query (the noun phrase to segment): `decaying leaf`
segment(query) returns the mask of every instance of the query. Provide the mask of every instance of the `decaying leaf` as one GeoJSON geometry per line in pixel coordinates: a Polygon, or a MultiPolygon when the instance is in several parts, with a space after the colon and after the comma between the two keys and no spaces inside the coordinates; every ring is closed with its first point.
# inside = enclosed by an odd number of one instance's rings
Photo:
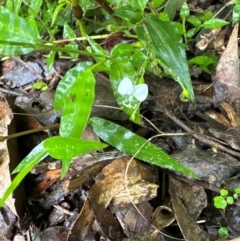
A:
{"type": "MultiPolygon", "coordinates": [[[[4,142],[0,142],[0,191],[1,197],[5,191],[10,184],[11,182],[11,178],[10,173],[11,173],[9,165],[10,161],[8,152],[7,143],[5,140],[4,142]]],[[[12,113],[2,94],[0,96],[0,136],[7,136],[8,134],[8,126],[10,123],[12,119],[12,113]]],[[[16,213],[15,205],[15,201],[12,196],[7,200],[6,204],[11,210],[12,212],[16,213]]]]}
{"type": "Polygon", "coordinates": [[[240,86],[239,72],[238,49],[238,23],[234,28],[228,43],[227,47],[221,57],[217,66],[215,75],[213,77],[213,85],[214,85],[216,101],[220,103],[225,100],[234,105],[236,111],[238,115],[240,112],[240,100],[239,96],[240,86]]]}
{"type": "Polygon", "coordinates": [[[210,240],[209,234],[201,229],[196,223],[197,219],[203,208],[207,206],[207,197],[205,192],[202,187],[188,184],[170,176],[170,181],[169,192],[171,196],[172,201],[172,205],[176,216],[177,221],[181,230],[185,240],[210,240]]]}

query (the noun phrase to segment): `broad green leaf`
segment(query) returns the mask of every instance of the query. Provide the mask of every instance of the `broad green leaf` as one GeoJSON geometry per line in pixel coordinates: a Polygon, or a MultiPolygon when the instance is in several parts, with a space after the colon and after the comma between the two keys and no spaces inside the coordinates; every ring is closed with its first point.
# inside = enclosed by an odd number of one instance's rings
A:
{"type": "Polygon", "coordinates": [[[24,19],[18,16],[11,12],[6,8],[0,6],[0,40],[6,42],[6,44],[0,44],[0,50],[1,54],[8,55],[16,55],[25,54],[30,52],[34,49],[32,48],[28,48],[21,46],[12,46],[7,44],[8,41],[22,43],[22,42],[27,43],[36,44],[39,40],[39,35],[33,27],[24,19]]]}
{"type": "Polygon", "coordinates": [[[107,145],[98,141],[86,140],[75,138],[56,136],[48,138],[44,142],[44,147],[53,158],[58,159],[69,160],[73,158],[91,151],[96,150],[102,149],[107,147],[107,145]]]}
{"type": "Polygon", "coordinates": [[[228,24],[230,23],[226,21],[221,19],[212,19],[205,21],[202,25],[204,28],[209,29],[214,29],[219,28],[228,24]]]}
{"type": "Polygon", "coordinates": [[[82,62],[78,64],[75,67],[68,71],[59,83],[56,90],[54,104],[54,110],[57,111],[62,109],[64,105],[65,101],[69,99],[69,95],[65,94],[68,93],[69,93],[69,89],[71,88],[79,74],[82,73],[92,65],[92,63],[90,62],[82,62]]]}
{"type": "Polygon", "coordinates": [[[133,24],[135,24],[141,21],[143,17],[143,13],[139,11],[134,10],[131,6],[127,5],[128,6],[123,6],[117,9],[114,13],[114,15],[115,15],[124,19],[128,21],[133,24]]]}
{"type": "Polygon", "coordinates": [[[119,150],[146,162],[165,168],[179,172],[189,176],[196,177],[196,176],[192,171],[185,167],[153,144],[149,142],[145,139],[135,134],[127,129],[107,120],[96,117],[92,117],[90,121],[94,131],[98,136],[106,142],[115,147],[119,150]]]}
{"type": "Polygon", "coordinates": [[[169,22],[163,22],[158,19],[155,15],[149,15],[144,19],[151,39],[154,47],[156,56],[160,61],[160,63],[171,75],[181,86],[183,88],[182,97],[188,99],[194,100],[194,94],[190,77],[186,56],[185,50],[182,41],[181,37],[176,31],[173,25],[169,22]]]}
{"type": "Polygon", "coordinates": [[[11,183],[1,198],[0,203],[0,207],[2,206],[7,199],[20,183],[23,179],[32,169],[36,164],[45,158],[48,154],[47,150],[44,148],[43,143],[42,141],[41,143],[34,148],[22,161],[16,168],[13,172],[14,173],[18,173],[17,175],[11,183]]]}
{"type": "Polygon", "coordinates": [[[60,129],[60,135],[64,137],[72,137],[79,138],[86,126],[89,118],[94,100],[95,94],[95,78],[91,70],[89,68],[83,72],[79,74],[72,85],[66,93],[67,97],[64,102],[63,111],[61,118],[60,129]]]}
{"type": "Polygon", "coordinates": [[[164,12],[168,14],[170,20],[173,20],[175,16],[177,11],[181,6],[183,4],[184,0],[168,0],[165,6],[164,12]]]}

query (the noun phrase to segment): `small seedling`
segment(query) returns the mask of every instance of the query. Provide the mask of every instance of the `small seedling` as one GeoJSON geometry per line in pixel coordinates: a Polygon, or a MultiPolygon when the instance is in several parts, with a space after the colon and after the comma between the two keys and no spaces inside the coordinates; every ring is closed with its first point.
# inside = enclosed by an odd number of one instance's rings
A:
{"type": "Polygon", "coordinates": [[[228,232],[228,228],[226,227],[221,227],[218,231],[219,236],[222,238],[228,238],[229,233],[228,232]]]}
{"type": "MultiPolygon", "coordinates": [[[[228,205],[232,205],[234,202],[234,200],[238,199],[240,192],[240,188],[235,188],[233,193],[234,194],[230,195],[228,190],[226,188],[222,188],[220,191],[220,195],[216,196],[214,199],[214,206],[218,209],[222,209],[224,212],[227,206],[228,205]]],[[[220,237],[225,238],[229,237],[228,236],[228,229],[225,227],[221,227],[218,231],[220,237]]]]}
{"type": "Polygon", "coordinates": [[[34,82],[33,87],[38,90],[45,91],[49,88],[48,87],[46,83],[42,81],[39,81],[35,83],[34,82]]]}

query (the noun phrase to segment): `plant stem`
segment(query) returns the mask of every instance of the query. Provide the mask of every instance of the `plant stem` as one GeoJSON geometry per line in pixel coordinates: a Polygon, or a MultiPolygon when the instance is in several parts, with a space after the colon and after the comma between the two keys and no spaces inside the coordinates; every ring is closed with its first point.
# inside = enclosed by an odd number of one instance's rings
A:
{"type": "Polygon", "coordinates": [[[54,124],[38,128],[31,130],[21,132],[13,134],[6,136],[0,136],[0,142],[14,138],[15,138],[26,135],[42,131],[48,129],[56,128],[60,126],[60,125],[61,124],[58,123],[54,124]]]}

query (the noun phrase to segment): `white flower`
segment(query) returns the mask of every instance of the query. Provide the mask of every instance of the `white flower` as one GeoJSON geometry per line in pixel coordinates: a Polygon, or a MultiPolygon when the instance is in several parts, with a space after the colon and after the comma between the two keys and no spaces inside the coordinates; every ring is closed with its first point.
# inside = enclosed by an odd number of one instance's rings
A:
{"type": "Polygon", "coordinates": [[[120,83],[118,87],[118,92],[122,95],[129,95],[129,97],[135,97],[138,101],[142,102],[143,101],[147,98],[148,92],[148,88],[147,84],[139,84],[135,86],[133,86],[132,82],[128,77],[124,77],[122,81],[120,83]]]}

